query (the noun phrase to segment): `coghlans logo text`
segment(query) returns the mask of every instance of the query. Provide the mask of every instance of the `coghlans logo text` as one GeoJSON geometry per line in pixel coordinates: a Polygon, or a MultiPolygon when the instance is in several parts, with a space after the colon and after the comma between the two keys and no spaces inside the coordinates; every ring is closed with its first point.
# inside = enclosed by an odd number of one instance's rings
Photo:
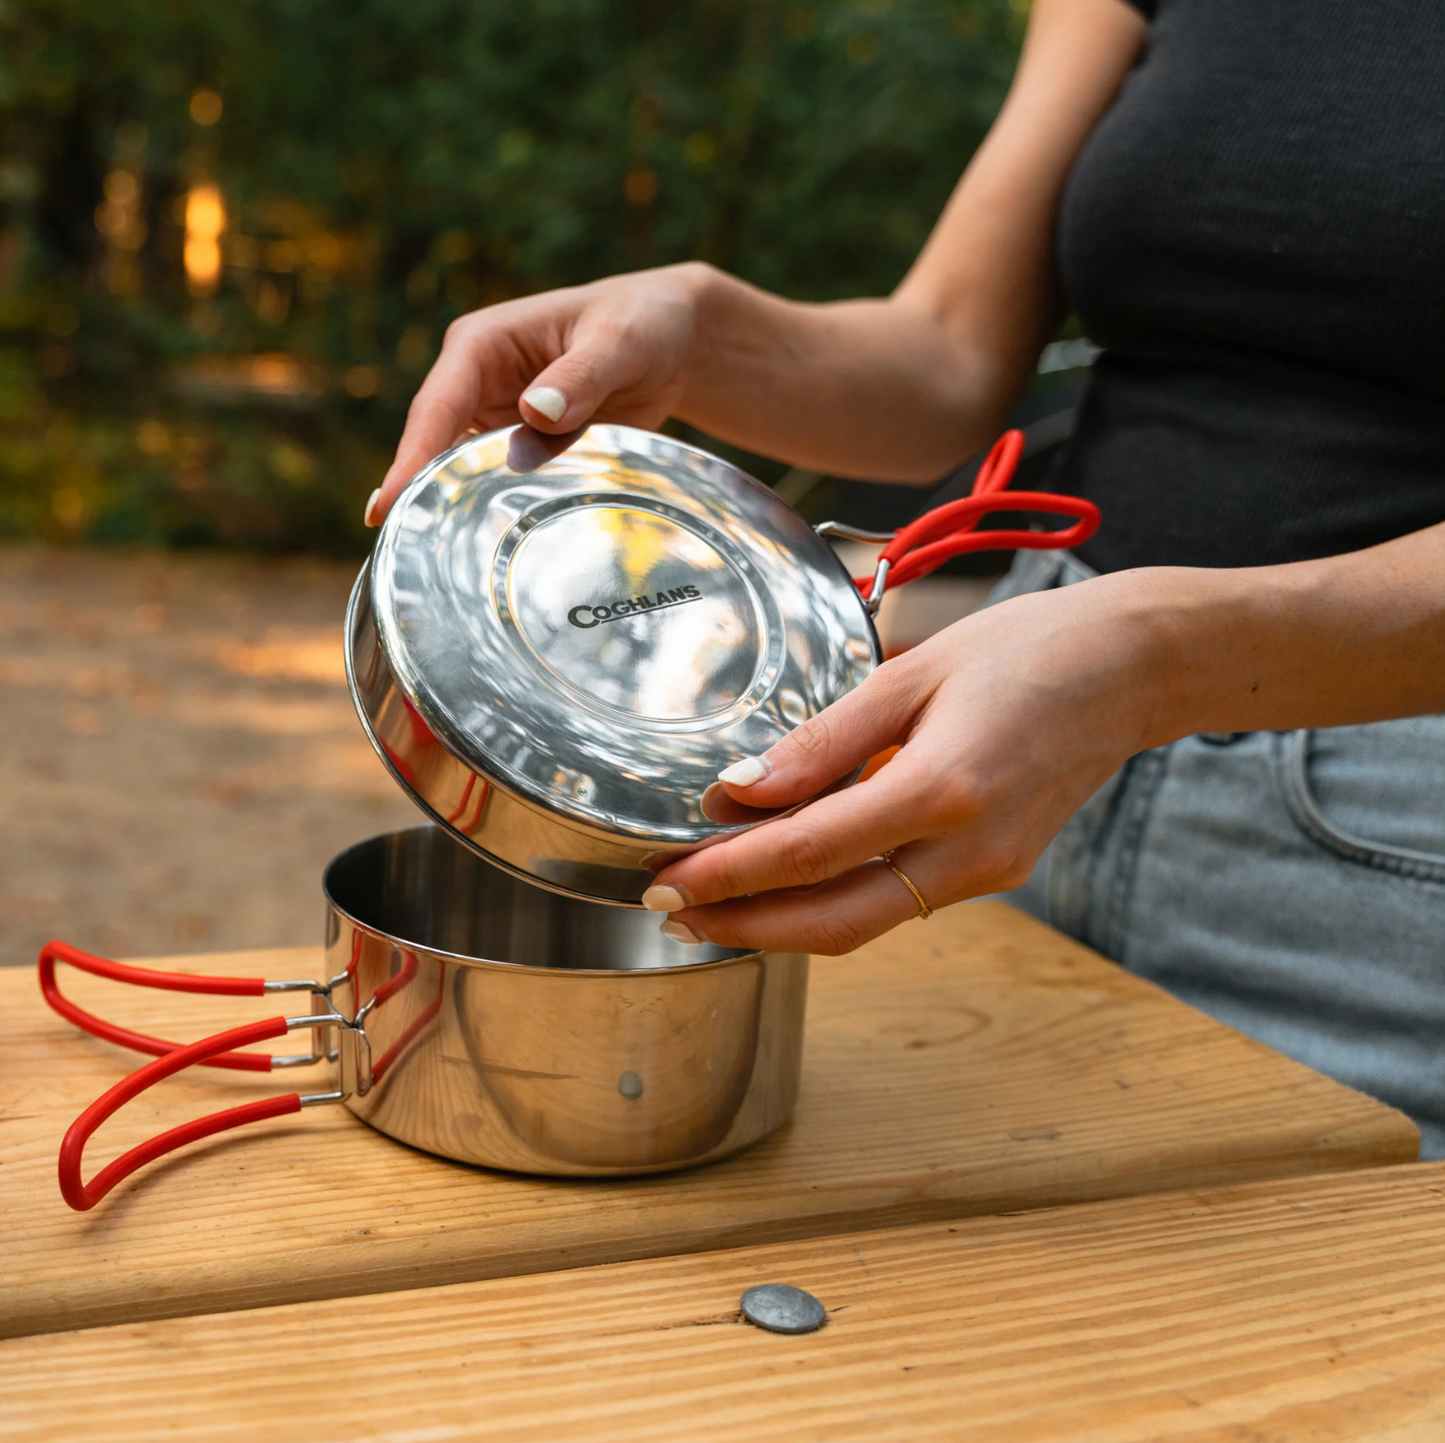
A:
{"type": "Polygon", "coordinates": [[[627,616],[670,608],[701,599],[701,594],[697,586],[690,584],[653,594],[645,594],[600,605],[582,605],[572,608],[567,614],[567,621],[576,628],[589,629],[627,616]]]}

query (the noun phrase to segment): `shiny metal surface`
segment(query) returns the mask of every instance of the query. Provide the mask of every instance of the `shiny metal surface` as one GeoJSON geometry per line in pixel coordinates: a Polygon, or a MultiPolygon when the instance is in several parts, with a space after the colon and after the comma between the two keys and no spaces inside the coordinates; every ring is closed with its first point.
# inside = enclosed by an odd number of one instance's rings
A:
{"type": "Polygon", "coordinates": [[[792,1114],[799,1082],[808,961],[803,955],[731,952],[714,946],[684,947],[662,937],[650,915],[557,897],[492,868],[434,826],[373,837],[336,857],[326,870],[328,968],[336,1007],[354,1026],[339,1030],[345,1105],[374,1127],[414,1146],[483,1166],[543,1174],[604,1175],[670,1170],[725,1156],[777,1129],[792,1114]],[[348,1063],[349,1037],[364,1038],[366,1056],[348,1063]]]}
{"type": "Polygon", "coordinates": [[[313,1044],[310,1052],[286,1055],[272,1055],[271,1070],[309,1066],[327,1057],[330,1045],[333,1010],[329,998],[329,990],[326,985],[310,979],[285,979],[264,982],[261,989],[264,995],[284,994],[306,992],[312,995],[313,1015],[328,1019],[313,1024],[313,1044]]]}
{"type": "MultiPolygon", "coordinates": [[[[829,520],[818,524],[814,529],[819,536],[825,538],[837,538],[866,543],[886,543],[894,539],[896,532],[883,532],[868,530],[829,520]]],[[[876,564],[874,577],[866,599],[866,608],[870,617],[877,617],[886,591],[891,562],[880,557],[876,564]]]]}
{"type": "Polygon", "coordinates": [[[740,1298],[740,1310],[749,1321],[766,1330],[786,1334],[805,1334],[816,1330],[826,1321],[826,1310],[817,1298],[805,1290],[787,1284],[761,1284],[747,1289],[740,1298]]]}
{"type": "Polygon", "coordinates": [[[772,492],[725,462],[673,439],[621,426],[598,425],[556,455],[523,427],[470,439],[430,465],[396,502],[353,595],[347,623],[348,671],[357,708],[378,751],[400,781],[435,819],[485,856],[548,887],[597,900],[635,905],[652,878],[643,860],[655,852],[690,847],[761,817],[707,795],[721,769],[768,746],[864,680],[880,658],[867,608],[829,548],[772,492]]]}
{"type": "Polygon", "coordinates": [[[347,1093],[338,1090],[322,1093],[304,1094],[299,1097],[299,1105],[303,1108],[328,1105],[336,1103],[344,1103],[347,1099],[347,1093]]]}

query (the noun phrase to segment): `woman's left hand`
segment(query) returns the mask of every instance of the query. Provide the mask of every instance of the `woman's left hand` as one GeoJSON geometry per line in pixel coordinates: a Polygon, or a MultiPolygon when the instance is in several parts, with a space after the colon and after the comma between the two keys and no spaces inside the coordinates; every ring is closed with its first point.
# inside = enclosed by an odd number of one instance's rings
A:
{"type": "Polygon", "coordinates": [[[880,856],[886,851],[931,908],[1018,886],[1067,819],[1136,751],[1164,741],[1152,712],[1161,658],[1148,595],[1138,572],[1103,577],[1053,591],[1017,597],[964,619],[878,670],[857,689],[797,729],[755,762],[743,762],[723,773],[728,794],[751,807],[784,808],[806,800],[890,745],[902,748],[873,778],[665,866],[643,899],[648,908],[673,913],[662,929],[677,940],[835,955],[847,952],[920,912],[918,902],[880,856]]]}

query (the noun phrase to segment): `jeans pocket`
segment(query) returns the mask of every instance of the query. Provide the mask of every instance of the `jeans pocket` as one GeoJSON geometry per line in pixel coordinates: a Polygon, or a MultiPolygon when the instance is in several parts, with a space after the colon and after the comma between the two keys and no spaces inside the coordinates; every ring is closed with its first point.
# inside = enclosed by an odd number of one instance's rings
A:
{"type": "Polygon", "coordinates": [[[1301,730],[1278,734],[1276,757],[1282,793],[1294,821],[1311,840],[1343,859],[1403,877],[1445,884],[1445,716],[1428,716],[1359,726],[1301,730]]]}

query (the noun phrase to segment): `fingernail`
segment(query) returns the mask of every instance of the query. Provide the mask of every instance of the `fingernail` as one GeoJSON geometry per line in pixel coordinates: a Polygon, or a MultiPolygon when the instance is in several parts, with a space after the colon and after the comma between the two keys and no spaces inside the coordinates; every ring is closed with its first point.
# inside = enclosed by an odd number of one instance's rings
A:
{"type": "Polygon", "coordinates": [[[718,773],[719,780],[730,785],[740,787],[750,787],[770,774],[771,767],[763,757],[743,758],[718,773]]]}
{"type": "Polygon", "coordinates": [[[689,945],[695,945],[701,942],[701,938],[697,935],[685,924],[670,919],[660,925],[659,930],[661,934],[676,942],[689,945]]]}
{"type": "Polygon", "coordinates": [[[649,887],[642,895],[642,904],[650,912],[681,912],[687,905],[687,898],[674,887],[649,887]]]}
{"type": "Polygon", "coordinates": [[[364,524],[371,528],[379,524],[374,515],[376,507],[381,497],[381,488],[377,488],[371,493],[366,506],[364,516],[364,524]]]}
{"type": "Polygon", "coordinates": [[[564,393],[554,387],[542,386],[528,391],[520,398],[530,406],[553,422],[558,422],[567,410],[568,402],[564,393]]]}

